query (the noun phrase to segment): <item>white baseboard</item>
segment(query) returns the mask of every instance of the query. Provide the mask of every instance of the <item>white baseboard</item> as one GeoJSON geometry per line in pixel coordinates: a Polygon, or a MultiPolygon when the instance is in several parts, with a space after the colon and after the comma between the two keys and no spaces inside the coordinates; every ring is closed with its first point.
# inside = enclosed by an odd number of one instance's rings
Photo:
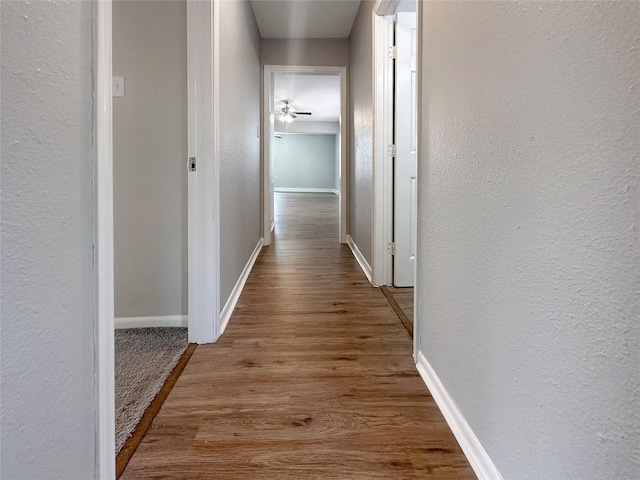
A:
{"type": "Polygon", "coordinates": [[[365,274],[369,282],[373,281],[372,280],[372,271],[370,266],[365,258],[355,243],[350,235],[347,235],[347,242],[353,254],[361,268],[365,274]]]}
{"type": "Polygon", "coordinates": [[[475,434],[440,381],[436,373],[422,353],[418,351],[418,357],[416,366],[422,378],[453,433],[477,477],[481,480],[502,480],[503,478],[495,465],[483,447],[475,434]]]}
{"type": "Polygon", "coordinates": [[[220,316],[220,336],[224,332],[246,282],[253,267],[264,244],[264,239],[260,238],[252,254],[244,268],[225,305],[220,316]]]}
{"type": "Polygon", "coordinates": [[[114,319],[114,329],[135,328],[162,327],[188,327],[188,316],[184,315],[173,315],[171,316],[160,316],[138,317],[122,317],[114,319]]]}
{"type": "Polygon", "coordinates": [[[274,189],[275,192],[286,193],[332,193],[339,196],[339,192],[337,189],[327,188],[297,188],[279,187],[274,189]]]}

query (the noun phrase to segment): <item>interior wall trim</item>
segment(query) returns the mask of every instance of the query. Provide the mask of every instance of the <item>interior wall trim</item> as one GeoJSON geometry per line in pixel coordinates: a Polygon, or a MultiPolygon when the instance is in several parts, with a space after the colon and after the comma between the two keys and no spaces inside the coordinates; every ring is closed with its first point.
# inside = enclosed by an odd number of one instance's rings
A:
{"type": "Polygon", "coordinates": [[[197,157],[197,169],[188,173],[188,282],[189,342],[199,344],[214,343],[220,334],[220,228],[220,96],[219,85],[220,61],[219,2],[187,1],[187,35],[188,122],[188,157],[197,157]]]}
{"type": "Polygon", "coordinates": [[[221,320],[220,335],[224,332],[233,312],[253,267],[257,259],[264,244],[263,238],[260,238],[256,246],[242,272],[221,312],[220,317],[221,320]]]}
{"type": "Polygon", "coordinates": [[[503,478],[495,465],[468,423],[445,388],[434,370],[421,351],[418,351],[416,367],[437,405],[443,415],[476,475],[481,480],[502,480],[503,478]]]}
{"type": "Polygon", "coordinates": [[[95,478],[104,479],[115,478],[115,427],[114,342],[114,272],[113,215],[113,127],[112,102],[112,0],[93,2],[94,76],[93,122],[94,149],[93,169],[94,251],[94,297],[93,339],[95,347],[94,369],[95,381],[95,478]]]}
{"type": "Polygon", "coordinates": [[[393,143],[394,73],[393,61],[388,56],[389,49],[394,43],[394,17],[376,15],[373,19],[373,36],[374,100],[373,104],[374,114],[373,153],[373,192],[372,245],[373,281],[375,285],[391,285],[393,280],[392,257],[388,251],[388,244],[392,242],[393,236],[393,162],[389,162],[388,151],[389,145],[393,143]]]}
{"type": "Polygon", "coordinates": [[[369,264],[355,243],[353,239],[350,235],[347,235],[347,243],[351,250],[359,265],[365,274],[367,278],[370,283],[372,282],[372,270],[369,264]]]}

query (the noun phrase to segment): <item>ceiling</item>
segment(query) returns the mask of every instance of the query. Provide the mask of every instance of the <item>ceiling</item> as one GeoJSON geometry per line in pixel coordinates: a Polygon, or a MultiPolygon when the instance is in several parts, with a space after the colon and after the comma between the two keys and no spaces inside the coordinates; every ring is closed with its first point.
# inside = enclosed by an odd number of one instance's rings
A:
{"type": "MultiPolygon", "coordinates": [[[[348,38],[360,5],[360,0],[250,0],[259,30],[262,38],[348,38]]],[[[272,111],[279,112],[286,98],[297,111],[312,111],[312,116],[301,115],[297,117],[296,122],[321,121],[340,121],[340,77],[333,75],[276,74],[274,81],[274,97],[275,103],[272,107],[272,111]]]]}
{"type": "Polygon", "coordinates": [[[360,0],[250,0],[259,30],[262,38],[348,38],[360,4],[360,0]]]}
{"type": "Polygon", "coordinates": [[[273,111],[278,112],[284,105],[282,100],[289,100],[292,107],[299,111],[310,111],[313,115],[299,115],[295,121],[339,121],[340,115],[340,76],[334,75],[276,74],[274,80],[274,102],[273,111]]]}

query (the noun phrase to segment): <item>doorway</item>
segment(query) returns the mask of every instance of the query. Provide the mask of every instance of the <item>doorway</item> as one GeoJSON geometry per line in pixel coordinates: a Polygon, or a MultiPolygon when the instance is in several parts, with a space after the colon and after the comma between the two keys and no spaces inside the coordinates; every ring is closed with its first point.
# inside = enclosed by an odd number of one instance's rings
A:
{"type": "Polygon", "coordinates": [[[114,346],[116,473],[122,472],[173,382],[169,379],[177,366],[186,363],[185,352],[192,352],[188,342],[187,321],[188,278],[187,261],[187,173],[186,163],[188,143],[187,20],[187,1],[179,0],[168,2],[114,2],[112,14],[112,65],[114,77],[113,107],[113,187],[115,319],[114,346]]]}
{"type": "Polygon", "coordinates": [[[274,197],[276,189],[275,166],[274,162],[276,134],[280,136],[296,133],[336,135],[336,141],[338,178],[335,184],[339,199],[339,243],[346,243],[346,209],[347,193],[346,162],[347,136],[346,132],[347,114],[346,67],[277,66],[272,65],[264,65],[263,115],[263,137],[262,164],[263,186],[263,236],[265,246],[272,243],[272,231],[275,226],[274,197]],[[309,89],[312,85],[322,81],[322,77],[336,79],[335,84],[339,91],[339,113],[337,117],[325,118],[319,98],[307,104],[296,105],[297,98],[288,98],[292,95],[276,87],[280,84],[294,83],[297,77],[298,87],[292,87],[293,97],[299,92],[309,89]],[[296,118],[285,117],[286,112],[291,112],[296,118]],[[308,112],[310,115],[308,121],[301,120],[308,112]],[[315,108],[317,116],[313,117],[315,108]]]}
{"type": "Polygon", "coordinates": [[[415,282],[417,231],[417,209],[418,127],[417,90],[419,71],[417,67],[418,57],[418,34],[416,26],[416,3],[411,1],[381,3],[374,19],[374,118],[374,283],[380,286],[409,332],[413,335],[414,302],[413,287],[415,282]]]}
{"type": "MultiPolygon", "coordinates": [[[[198,175],[189,175],[188,284],[197,287],[189,289],[188,323],[190,342],[205,343],[214,341],[219,334],[219,317],[217,279],[219,275],[219,256],[214,255],[219,237],[216,220],[220,200],[212,194],[216,186],[210,179],[216,180],[218,167],[216,128],[219,115],[214,106],[219,93],[212,73],[219,71],[218,2],[187,2],[188,86],[189,157],[197,156],[199,160],[198,175]],[[194,232],[191,226],[197,223],[200,227],[194,232]]],[[[95,363],[96,375],[95,393],[96,403],[96,478],[115,478],[116,468],[115,459],[114,310],[114,287],[113,114],[113,2],[106,0],[95,3],[95,98],[94,121],[95,143],[94,177],[95,181],[94,212],[95,276],[94,280],[96,304],[94,312],[95,363]]],[[[168,319],[171,324],[177,322],[184,323],[184,317],[168,319]]],[[[176,158],[184,169],[187,165],[186,159],[176,158]]]]}

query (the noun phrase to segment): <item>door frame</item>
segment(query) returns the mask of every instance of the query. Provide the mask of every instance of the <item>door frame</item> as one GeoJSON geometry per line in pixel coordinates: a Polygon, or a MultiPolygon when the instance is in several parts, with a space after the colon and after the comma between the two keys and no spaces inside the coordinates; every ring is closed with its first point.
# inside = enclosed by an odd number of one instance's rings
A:
{"type": "MultiPolygon", "coordinates": [[[[417,133],[416,156],[416,179],[420,180],[423,166],[423,162],[426,162],[426,150],[424,161],[420,161],[423,153],[422,138],[422,132],[423,122],[422,109],[423,105],[422,96],[423,89],[422,78],[423,59],[422,55],[423,37],[423,2],[420,0],[416,0],[416,101],[417,105],[416,110],[416,129],[417,133]]],[[[416,213],[417,218],[416,223],[416,253],[414,279],[414,299],[413,344],[414,350],[413,357],[415,362],[418,362],[420,331],[420,305],[418,292],[420,291],[420,286],[418,282],[419,255],[421,243],[420,239],[421,225],[420,205],[422,204],[421,198],[423,190],[417,180],[416,185],[416,200],[417,204],[416,213]]]]}
{"type": "Polygon", "coordinates": [[[393,11],[390,15],[386,13],[391,7],[386,3],[380,2],[379,11],[374,8],[373,23],[373,43],[374,97],[373,101],[374,117],[373,148],[373,250],[372,283],[376,286],[392,284],[392,264],[393,258],[389,248],[393,238],[393,166],[389,156],[389,149],[393,141],[394,65],[389,53],[394,41],[394,24],[393,15],[397,6],[393,6],[393,11]],[[379,15],[378,11],[386,12],[379,15]]]}
{"type": "Polygon", "coordinates": [[[220,69],[219,2],[208,2],[197,0],[187,0],[188,110],[188,158],[196,157],[196,170],[188,172],[188,333],[190,343],[202,344],[215,342],[221,334],[220,281],[220,153],[219,146],[220,106],[219,75],[220,69]]]}
{"type": "Polygon", "coordinates": [[[270,184],[271,174],[271,164],[273,128],[273,121],[271,109],[273,102],[273,79],[276,74],[325,75],[332,75],[339,76],[341,87],[340,145],[340,184],[339,207],[339,243],[347,243],[347,204],[348,200],[347,155],[348,140],[347,135],[347,104],[348,100],[347,83],[347,67],[323,66],[269,65],[264,65],[262,130],[264,139],[262,147],[261,163],[262,167],[262,187],[263,191],[262,210],[263,216],[262,235],[264,239],[264,245],[270,245],[272,240],[271,234],[273,226],[271,216],[272,198],[270,184]]]}
{"type": "MultiPolygon", "coordinates": [[[[188,247],[189,261],[189,342],[208,343],[218,340],[220,333],[219,283],[219,206],[219,83],[217,77],[219,71],[219,2],[204,2],[197,0],[187,0],[188,61],[189,141],[188,156],[198,157],[196,172],[191,172],[188,180],[189,222],[197,220],[196,232],[189,231],[188,247]],[[197,270],[192,262],[199,262],[197,270]],[[198,101],[200,110],[194,110],[198,101]]],[[[95,260],[94,277],[94,313],[93,317],[95,390],[95,479],[115,479],[115,418],[114,345],[114,228],[113,205],[113,115],[112,92],[112,0],[94,2],[93,18],[94,26],[94,128],[93,191],[94,229],[93,235],[95,260]]]]}
{"type": "Polygon", "coordinates": [[[95,57],[94,96],[94,193],[94,292],[94,342],[96,458],[95,467],[95,478],[102,479],[115,478],[115,406],[114,355],[114,248],[113,225],[113,146],[112,103],[112,0],[94,2],[94,51],[95,57]]]}
{"type": "MultiPolygon", "coordinates": [[[[393,138],[393,66],[389,56],[389,50],[393,45],[393,17],[401,4],[401,0],[377,0],[373,10],[373,50],[374,102],[373,201],[373,285],[388,285],[393,283],[392,257],[387,248],[392,239],[393,221],[392,197],[393,193],[393,171],[388,158],[388,148],[393,138]]],[[[421,178],[422,160],[422,64],[422,0],[415,0],[416,22],[416,77],[417,91],[416,95],[417,109],[416,127],[417,131],[417,178],[421,178]]],[[[420,310],[417,292],[419,288],[417,280],[417,272],[419,265],[420,239],[418,234],[416,250],[416,268],[414,274],[414,294],[413,355],[416,362],[420,335],[420,310]]],[[[422,187],[417,183],[416,190],[418,208],[421,203],[422,187]]],[[[417,211],[417,232],[421,231],[421,215],[417,211]]]]}

